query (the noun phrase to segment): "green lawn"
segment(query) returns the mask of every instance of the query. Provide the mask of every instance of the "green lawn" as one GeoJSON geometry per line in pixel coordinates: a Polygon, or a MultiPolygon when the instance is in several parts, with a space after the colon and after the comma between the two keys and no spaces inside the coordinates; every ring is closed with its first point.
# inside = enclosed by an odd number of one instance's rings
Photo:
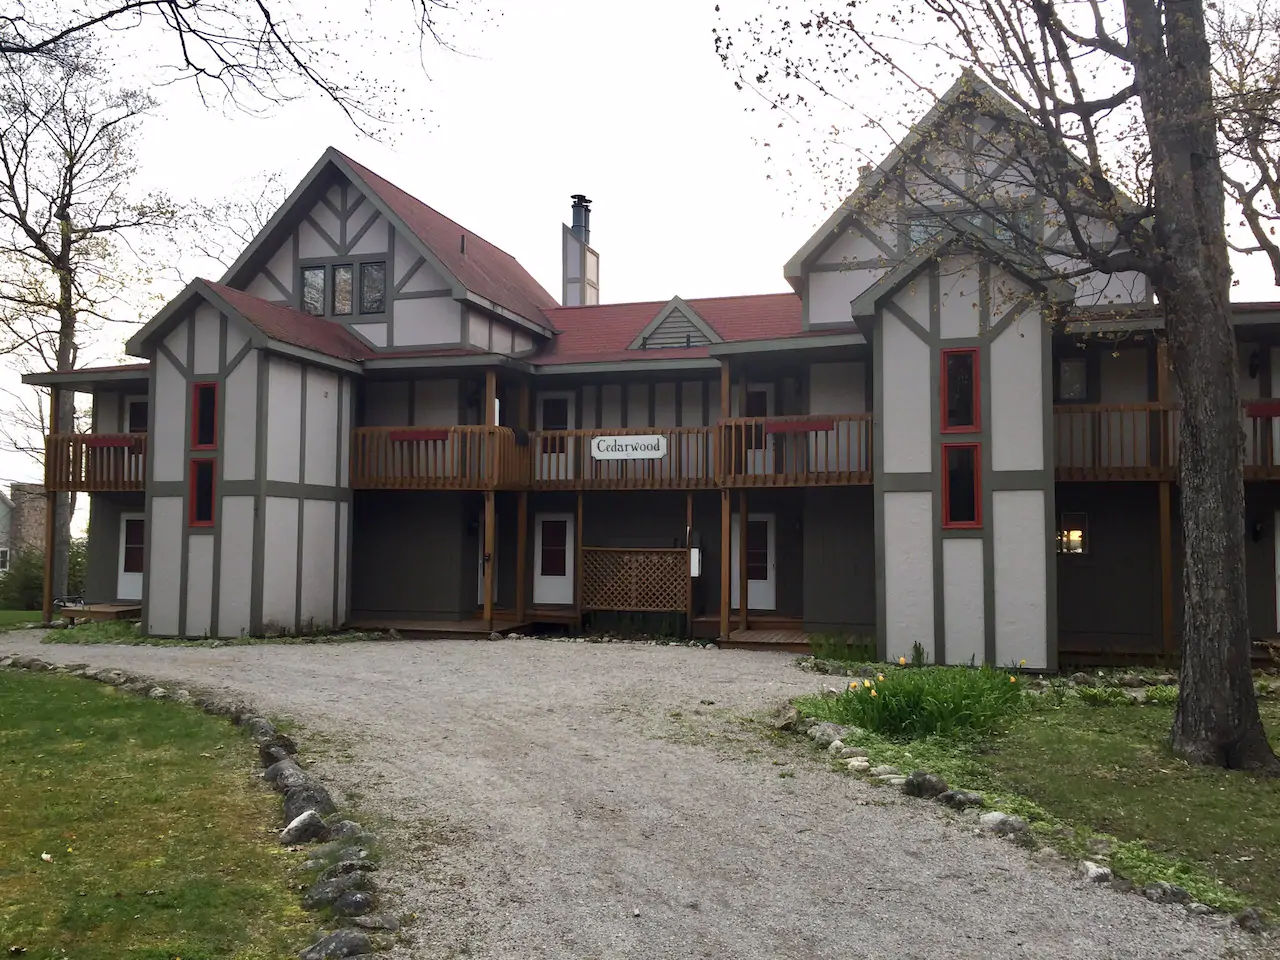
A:
{"type": "Polygon", "coordinates": [[[188,708],[125,694],[110,686],[59,676],[0,670],[0,948],[32,960],[72,957],[82,960],[258,960],[293,957],[314,929],[290,888],[289,871],[303,858],[272,843],[280,801],[249,781],[250,746],[235,727],[188,708]]]}
{"type": "Polygon", "coordinates": [[[0,631],[11,629],[20,624],[33,623],[40,623],[43,619],[42,611],[0,610],[0,631]]]}

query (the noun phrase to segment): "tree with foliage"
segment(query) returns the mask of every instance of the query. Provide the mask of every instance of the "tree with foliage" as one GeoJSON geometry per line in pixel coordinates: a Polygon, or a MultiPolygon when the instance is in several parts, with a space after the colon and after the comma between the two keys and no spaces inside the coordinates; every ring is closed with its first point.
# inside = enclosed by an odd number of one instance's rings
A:
{"type": "MultiPolygon", "coordinates": [[[[1251,674],[1244,566],[1243,439],[1231,310],[1227,202],[1229,194],[1255,241],[1245,246],[1280,263],[1274,239],[1277,129],[1275,38],[1264,30],[1275,18],[1224,16],[1217,32],[1239,42],[1214,46],[1202,0],[919,0],[913,3],[846,2],[795,12],[779,0],[770,12],[716,31],[716,47],[740,88],[760,96],[783,126],[837,112],[824,143],[810,144],[810,158],[828,175],[850,120],[898,140],[893,127],[902,99],[920,102],[938,112],[935,136],[896,149],[876,173],[894,187],[908,211],[934,211],[943,222],[980,221],[1034,257],[1047,278],[1079,280],[1095,275],[1143,279],[1158,299],[1181,402],[1180,498],[1184,548],[1181,691],[1172,732],[1173,749],[1193,762],[1280,774],[1260,720],[1251,674]],[[953,76],[960,65],[969,91],[944,105],[931,85],[938,75],[953,76]],[[1033,196],[1043,202],[1043,225],[1018,218],[1018,201],[1033,196]]],[[[1076,308],[1107,305],[1105,295],[1091,304],[1078,292],[1076,308]]]]}
{"type": "MultiPolygon", "coordinates": [[[[166,233],[177,223],[178,213],[168,197],[138,188],[133,150],[139,122],[154,106],[154,99],[144,91],[114,88],[97,51],[84,41],[67,42],[39,58],[0,56],[0,354],[8,354],[22,370],[72,371],[92,333],[124,309],[138,313],[137,290],[145,286],[149,272],[137,244],[151,234],[166,233]]],[[[55,498],[54,592],[65,592],[72,508],[70,497],[66,493],[55,498]]],[[[74,393],[62,390],[55,419],[61,431],[75,430],[74,393]]]]}

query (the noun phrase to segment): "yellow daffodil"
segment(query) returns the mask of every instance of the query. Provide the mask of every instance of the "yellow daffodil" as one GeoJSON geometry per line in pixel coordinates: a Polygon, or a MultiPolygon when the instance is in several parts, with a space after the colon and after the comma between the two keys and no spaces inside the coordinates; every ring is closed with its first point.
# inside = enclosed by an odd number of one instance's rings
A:
{"type": "Polygon", "coordinates": [[[872,689],[871,694],[872,698],[873,697],[879,696],[876,690],[872,689]]]}
{"type": "Polygon", "coordinates": [[[905,656],[900,656],[899,661],[898,661],[900,665],[904,665],[904,667],[906,663],[906,659],[905,656]]]}
{"type": "Polygon", "coordinates": [[[858,682],[854,681],[849,684],[849,689],[856,689],[858,686],[858,682]]]}
{"type": "Polygon", "coordinates": [[[1022,668],[1026,666],[1026,660],[1022,659],[1019,664],[1022,668]]]}
{"type": "Polygon", "coordinates": [[[863,683],[864,687],[869,688],[873,685],[869,679],[868,679],[863,681],[863,683]]]}
{"type": "Polygon", "coordinates": [[[1012,675],[1010,675],[1009,679],[1011,683],[1016,683],[1016,677],[1012,675]]]}
{"type": "Polygon", "coordinates": [[[877,680],[880,681],[884,681],[886,677],[882,674],[878,674],[877,676],[877,680]]]}

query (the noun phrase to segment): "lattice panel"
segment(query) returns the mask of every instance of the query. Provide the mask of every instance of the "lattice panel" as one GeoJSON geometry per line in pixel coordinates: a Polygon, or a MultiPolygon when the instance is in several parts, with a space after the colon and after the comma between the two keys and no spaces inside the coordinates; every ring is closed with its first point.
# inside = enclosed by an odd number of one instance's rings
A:
{"type": "Polygon", "coordinates": [[[689,553],[684,549],[635,549],[582,548],[582,609],[636,612],[663,612],[688,610],[689,553]]]}

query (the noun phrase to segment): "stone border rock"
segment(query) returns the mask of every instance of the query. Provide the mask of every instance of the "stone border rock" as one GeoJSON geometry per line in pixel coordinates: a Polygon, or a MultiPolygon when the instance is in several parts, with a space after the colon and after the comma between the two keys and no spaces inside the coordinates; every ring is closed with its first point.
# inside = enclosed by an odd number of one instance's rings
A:
{"type": "MultiPolygon", "coordinates": [[[[867,732],[859,727],[802,717],[793,704],[784,703],[772,723],[774,729],[806,736],[819,748],[823,749],[834,763],[843,764],[849,772],[877,784],[898,788],[904,796],[935,801],[961,813],[971,810],[978,814],[975,832],[1026,844],[1031,840],[1030,826],[1023,818],[994,810],[982,811],[985,801],[981,794],[951,788],[941,776],[919,769],[905,776],[895,765],[873,765],[867,749],[845,745],[865,737],[867,732]]],[[[1187,890],[1174,884],[1158,882],[1139,887],[1130,880],[1115,874],[1110,866],[1083,859],[1076,866],[1076,875],[1086,883],[1107,884],[1117,892],[1139,894],[1154,903],[1182,906],[1190,916],[1226,916],[1217,909],[1195,901],[1187,890]]],[[[1270,928],[1262,911],[1255,907],[1246,907],[1230,920],[1244,931],[1255,934],[1264,933],[1270,928]]],[[[1085,843],[1091,855],[1103,859],[1110,854],[1110,841],[1096,836],[1085,843]]],[[[1034,858],[1041,862],[1066,859],[1046,846],[1034,858]]]]}
{"type": "Polygon", "coordinates": [[[664,646],[698,648],[705,650],[718,650],[720,645],[714,640],[707,640],[660,637],[644,634],[629,636],[606,634],[560,635],[527,635],[516,632],[505,635],[495,632],[489,635],[489,640],[518,640],[525,639],[559,643],[618,644],[638,646],[664,646]]]}
{"type": "Polygon", "coordinates": [[[371,875],[380,865],[370,850],[377,840],[356,822],[337,818],[337,807],[323,783],[297,763],[298,743],[242,702],[166,686],[158,681],[113,668],[93,668],[87,664],[53,664],[31,656],[6,656],[0,659],[0,668],[56,673],[104,683],[141,696],[189,705],[245,729],[253,739],[264,771],[261,778],[282,795],[283,817],[279,843],[289,847],[318,843],[303,867],[317,872],[316,879],[301,896],[304,909],[322,912],[346,925],[327,933],[299,953],[299,960],[336,960],[369,955],[386,946],[371,938],[370,932],[395,932],[400,925],[394,916],[376,913],[380,901],[371,875]]]}

